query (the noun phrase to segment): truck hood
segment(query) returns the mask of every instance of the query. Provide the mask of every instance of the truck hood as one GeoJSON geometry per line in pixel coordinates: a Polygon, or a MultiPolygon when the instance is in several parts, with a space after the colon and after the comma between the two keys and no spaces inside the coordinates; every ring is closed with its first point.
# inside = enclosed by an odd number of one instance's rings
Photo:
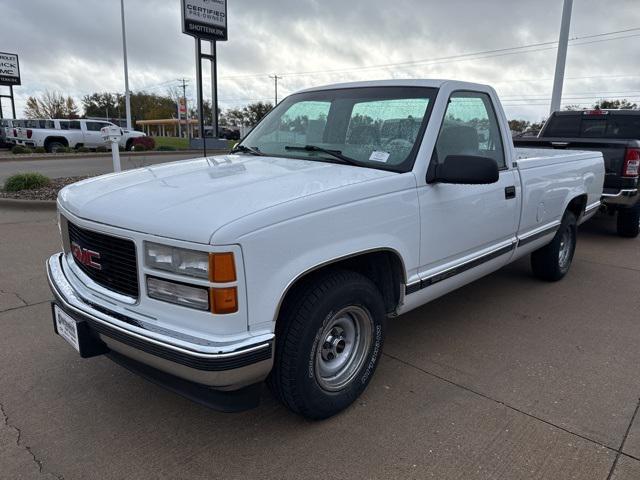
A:
{"type": "Polygon", "coordinates": [[[214,232],[224,225],[257,212],[298,199],[396,174],[387,171],[322,162],[273,157],[261,157],[241,155],[225,155],[163,164],[87,179],[62,189],[57,199],[60,207],[81,218],[113,226],[169,238],[208,244],[214,232]]]}

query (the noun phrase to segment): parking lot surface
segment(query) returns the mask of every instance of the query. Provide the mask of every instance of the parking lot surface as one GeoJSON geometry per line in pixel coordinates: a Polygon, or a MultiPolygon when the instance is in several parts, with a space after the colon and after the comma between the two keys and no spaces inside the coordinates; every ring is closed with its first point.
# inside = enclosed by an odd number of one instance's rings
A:
{"type": "Polygon", "coordinates": [[[143,380],[102,357],[82,361],[64,341],[53,334],[47,286],[43,268],[44,259],[61,247],[52,212],[0,210],[0,478],[14,479],[231,478],[326,478],[547,479],[640,479],[640,415],[636,416],[640,394],[640,241],[617,238],[610,218],[598,218],[581,228],[575,260],[568,277],[556,284],[542,283],[531,276],[526,259],[406,315],[390,321],[383,359],[367,391],[350,409],[324,422],[311,422],[294,415],[275,401],[265,389],[260,408],[237,414],[223,414],[201,407],[143,380]]]}

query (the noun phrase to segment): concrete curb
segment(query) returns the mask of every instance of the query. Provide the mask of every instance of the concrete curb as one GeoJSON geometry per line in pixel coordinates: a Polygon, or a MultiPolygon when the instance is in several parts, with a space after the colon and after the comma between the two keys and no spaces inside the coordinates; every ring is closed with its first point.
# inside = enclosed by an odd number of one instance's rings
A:
{"type": "Polygon", "coordinates": [[[0,198],[0,208],[4,208],[24,210],[56,210],[56,201],[50,200],[26,200],[20,199],[0,198]]]}
{"type": "MultiPolygon", "coordinates": [[[[104,153],[85,153],[63,154],[23,154],[7,156],[0,156],[0,162],[11,162],[24,160],[29,161],[54,160],[64,159],[85,158],[99,158],[106,157],[111,158],[111,152],[104,153]]],[[[161,156],[182,155],[194,154],[194,157],[201,156],[201,150],[176,150],[174,151],[155,151],[133,152],[120,152],[121,157],[161,156]]],[[[228,153],[228,150],[217,150],[206,153],[213,155],[228,153]]]]}

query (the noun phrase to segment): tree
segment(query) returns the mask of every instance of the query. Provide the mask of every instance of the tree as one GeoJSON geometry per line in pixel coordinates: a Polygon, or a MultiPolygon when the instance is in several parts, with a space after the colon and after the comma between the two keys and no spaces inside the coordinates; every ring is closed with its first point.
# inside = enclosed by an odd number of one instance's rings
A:
{"type": "Polygon", "coordinates": [[[33,96],[28,97],[24,113],[27,118],[78,118],[78,109],[73,98],[69,96],[65,97],[59,92],[44,91],[46,92],[39,97],[33,96]]]}
{"type": "Polygon", "coordinates": [[[258,123],[274,106],[270,103],[261,102],[257,102],[248,105],[243,109],[245,125],[252,126],[258,123]]]}
{"type": "Polygon", "coordinates": [[[511,131],[520,133],[526,130],[530,127],[530,122],[525,120],[523,120],[513,119],[508,121],[509,127],[511,131]]]}
{"type": "Polygon", "coordinates": [[[114,95],[105,91],[104,93],[94,93],[90,95],[85,95],[82,99],[82,103],[84,111],[84,115],[88,117],[95,117],[114,118],[118,117],[119,103],[118,98],[114,95]]]}
{"type": "MultiPolygon", "coordinates": [[[[204,114],[203,115],[205,120],[205,124],[210,124],[212,117],[212,111],[211,102],[208,100],[203,100],[203,110],[204,114]]],[[[191,118],[198,118],[198,114],[197,105],[193,105],[189,110],[189,114],[191,118]]]]}
{"type": "Polygon", "coordinates": [[[636,103],[632,103],[626,99],[622,99],[610,100],[602,99],[595,103],[593,107],[595,109],[637,109],[638,107],[636,103]]]}
{"type": "Polygon", "coordinates": [[[239,127],[240,126],[253,126],[265,116],[274,106],[270,103],[258,102],[247,105],[242,108],[234,108],[221,112],[220,117],[220,124],[239,127]]]}
{"type": "Polygon", "coordinates": [[[544,125],[544,123],[547,121],[544,119],[539,122],[534,123],[530,124],[529,129],[533,131],[540,131],[544,125]]]}

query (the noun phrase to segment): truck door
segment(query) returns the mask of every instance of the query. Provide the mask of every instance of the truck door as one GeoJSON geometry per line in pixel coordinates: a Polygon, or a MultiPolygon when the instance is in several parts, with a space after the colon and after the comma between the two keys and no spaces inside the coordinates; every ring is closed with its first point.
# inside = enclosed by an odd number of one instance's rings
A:
{"type": "Polygon", "coordinates": [[[490,96],[484,92],[458,91],[451,94],[432,157],[431,162],[441,162],[449,155],[469,155],[494,158],[500,170],[499,179],[496,183],[484,185],[458,185],[439,183],[429,183],[419,189],[421,224],[420,275],[422,286],[431,284],[435,280],[448,278],[471,270],[487,262],[492,262],[488,266],[498,268],[508,262],[511,256],[518,226],[520,207],[518,175],[506,160],[506,155],[511,153],[505,147],[499,123],[490,96]]]}
{"type": "Polygon", "coordinates": [[[105,145],[101,132],[101,128],[106,126],[110,126],[111,124],[106,122],[92,121],[86,120],[88,121],[83,122],[85,126],[83,133],[84,137],[84,145],[89,148],[94,148],[105,145]]]}

